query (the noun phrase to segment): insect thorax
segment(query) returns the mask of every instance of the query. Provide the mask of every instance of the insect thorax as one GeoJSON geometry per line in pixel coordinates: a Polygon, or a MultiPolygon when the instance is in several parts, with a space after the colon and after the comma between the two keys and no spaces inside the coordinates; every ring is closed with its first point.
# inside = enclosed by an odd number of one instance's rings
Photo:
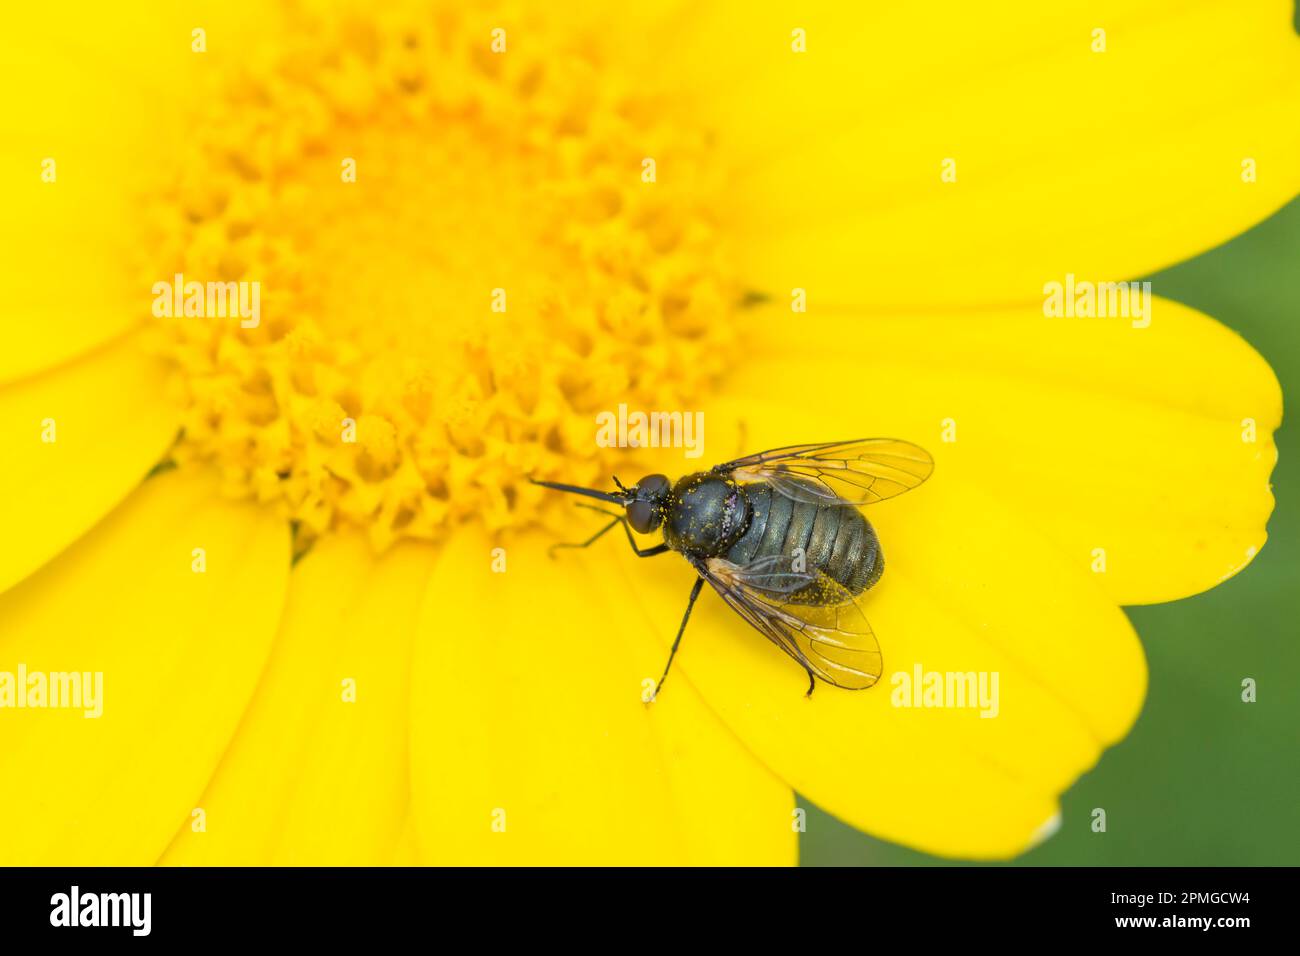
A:
{"type": "Polygon", "coordinates": [[[748,524],[751,509],[744,491],[734,480],[711,472],[700,472],[681,478],[673,488],[664,526],[665,541],[675,550],[698,557],[709,557],[722,554],[743,535],[748,524]]]}

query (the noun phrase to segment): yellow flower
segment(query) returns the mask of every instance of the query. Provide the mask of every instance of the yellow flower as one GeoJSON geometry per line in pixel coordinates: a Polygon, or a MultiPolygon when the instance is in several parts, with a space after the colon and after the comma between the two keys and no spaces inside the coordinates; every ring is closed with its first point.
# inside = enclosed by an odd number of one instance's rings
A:
{"type": "Polygon", "coordinates": [[[1057,826],[1057,797],[1133,723],[1145,696],[1145,659],[1119,605],[1173,600],[1208,588],[1245,566],[1263,544],[1281,396],[1268,365],[1240,338],[1191,309],[1157,298],[1144,317],[1049,318],[1045,286],[1130,279],[1203,250],[1263,219],[1298,191],[1300,61],[1288,3],[1028,3],[1011,13],[976,5],[635,4],[631,10],[521,4],[168,4],[145,13],[53,2],[12,14],[0,67],[5,92],[0,475],[0,674],[102,674],[101,716],[52,707],[0,708],[0,863],[795,862],[794,790],[858,828],[932,852],[980,859],[1015,855],[1057,826]],[[548,561],[546,543],[589,536],[592,517],[523,482],[527,474],[607,487],[610,472],[683,471],[764,447],[861,435],[898,435],[931,449],[938,469],[924,489],[871,509],[889,568],[865,602],[891,671],[998,673],[997,718],[966,709],[902,707],[893,687],[803,695],[803,673],[709,596],[700,601],[665,693],[647,708],[641,684],[660,670],[693,574],[680,559],[636,560],[618,539],[548,561]],[[705,411],[707,456],[597,448],[595,415],[618,407],[705,411]],[[231,293],[213,314],[206,283],[231,293]],[[191,315],[186,281],[205,285],[191,315]]]}

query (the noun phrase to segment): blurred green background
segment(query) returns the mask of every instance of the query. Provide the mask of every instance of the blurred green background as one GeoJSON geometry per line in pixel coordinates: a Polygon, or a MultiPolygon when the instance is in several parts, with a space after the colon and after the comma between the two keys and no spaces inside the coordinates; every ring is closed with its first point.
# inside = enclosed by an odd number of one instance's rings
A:
{"type": "MultiPolygon", "coordinates": [[[[1269,524],[1269,542],[1248,569],[1208,593],[1170,604],[1126,609],[1145,647],[1151,672],[1146,705],[1132,732],[1062,797],[1062,830],[1014,863],[1035,865],[1300,865],[1300,584],[1300,429],[1286,423],[1276,436],[1280,459],[1273,478],[1276,507],[1269,524]],[[1248,676],[1257,680],[1257,703],[1241,703],[1241,680],[1248,676]],[[1093,834],[1090,826],[1092,807],[1107,810],[1107,833],[1093,834]]],[[[1197,258],[1151,276],[1154,293],[1193,306],[1239,332],[1272,364],[1287,398],[1300,392],[1300,199],[1255,229],[1197,258]]],[[[809,813],[800,849],[802,865],[936,865],[950,862],[867,837],[800,800],[809,813]]]]}

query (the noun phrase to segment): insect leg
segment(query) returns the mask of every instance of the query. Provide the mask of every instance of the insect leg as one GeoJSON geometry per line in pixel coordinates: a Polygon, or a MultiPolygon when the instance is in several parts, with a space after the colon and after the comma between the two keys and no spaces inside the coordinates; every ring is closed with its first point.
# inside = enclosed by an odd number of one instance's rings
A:
{"type": "Polygon", "coordinates": [[[628,525],[624,521],[624,528],[630,545],[638,557],[649,557],[664,553],[671,549],[666,543],[662,543],[653,547],[645,549],[641,549],[637,544],[628,525]]]}
{"type": "Polygon", "coordinates": [[[807,670],[809,678],[809,685],[806,696],[810,700],[815,688],[815,678],[812,670],[807,670]]]}
{"type": "Polygon", "coordinates": [[[664,671],[655,689],[654,695],[651,700],[656,699],[669,672],[694,604],[699,596],[704,580],[702,576],[696,579],[689,597],[688,605],[671,649],[669,658],[664,671]]]}
{"type": "Polygon", "coordinates": [[[638,557],[649,557],[664,553],[670,550],[667,544],[662,544],[646,549],[641,549],[636,543],[625,521],[625,516],[594,506],[576,502],[576,507],[580,507],[613,517],[613,521],[601,529],[588,540],[581,543],[559,543],[551,545],[547,552],[553,557],[553,552],[559,548],[585,548],[589,546],[610,530],[617,524],[623,523],[630,545],[638,557]]]}
{"type": "Polygon", "coordinates": [[[615,516],[613,520],[598,531],[590,538],[582,543],[560,543],[552,544],[548,549],[548,555],[553,558],[556,550],[562,548],[586,548],[592,544],[616,525],[623,522],[623,517],[621,516],[615,516]]]}

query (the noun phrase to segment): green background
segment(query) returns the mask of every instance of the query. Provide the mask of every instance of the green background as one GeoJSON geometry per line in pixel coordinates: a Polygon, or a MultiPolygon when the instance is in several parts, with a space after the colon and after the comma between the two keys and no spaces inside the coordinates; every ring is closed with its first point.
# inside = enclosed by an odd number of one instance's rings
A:
{"type": "MultiPolygon", "coordinates": [[[[1280,461],[1273,475],[1276,503],[1265,548],[1246,570],[1207,593],[1169,604],[1126,609],[1144,644],[1151,674],[1147,701],[1133,731],[1062,797],[1062,830],[1014,863],[1033,865],[1300,865],[1300,648],[1297,641],[1300,600],[1300,433],[1285,424],[1276,435],[1280,461]],[[1241,703],[1241,680],[1247,676],[1257,680],[1257,703],[1241,703]],[[1106,809],[1107,833],[1091,832],[1091,810],[1106,809]]],[[[1239,332],[1272,364],[1286,397],[1300,393],[1300,199],[1255,229],[1204,255],[1151,276],[1153,293],[1191,305],[1239,332]]],[[[809,812],[800,850],[803,865],[936,865],[950,862],[867,837],[800,800],[809,812]]]]}

